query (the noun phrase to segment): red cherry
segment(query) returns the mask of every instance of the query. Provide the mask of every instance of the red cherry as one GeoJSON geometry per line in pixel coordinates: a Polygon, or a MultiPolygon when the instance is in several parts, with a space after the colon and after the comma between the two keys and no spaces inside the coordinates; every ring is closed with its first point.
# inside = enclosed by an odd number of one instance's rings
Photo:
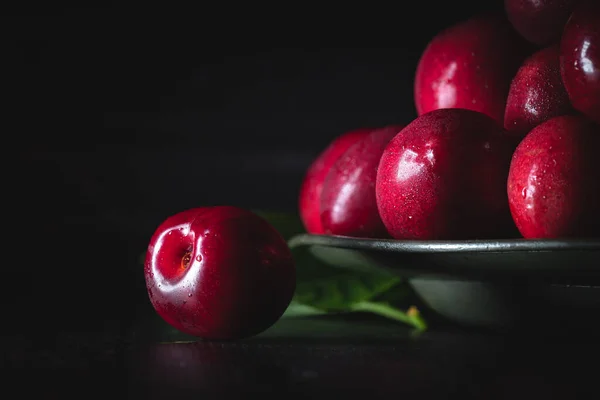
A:
{"type": "Polygon", "coordinates": [[[551,118],[574,113],[560,74],[560,52],[558,46],[552,46],[536,52],[525,61],[518,71],[511,84],[508,97],[504,121],[504,128],[520,138],[525,136],[534,127],[551,118]]]}
{"type": "Polygon", "coordinates": [[[345,133],[339,136],[330,143],[327,147],[313,162],[308,169],[301,185],[299,196],[299,211],[301,219],[307,232],[314,234],[323,234],[324,230],[322,226],[320,214],[320,203],[323,184],[326,176],[330,169],[340,156],[351,146],[359,140],[367,135],[372,129],[363,128],[345,133]]]}
{"type": "Polygon", "coordinates": [[[561,55],[560,59],[562,79],[574,108],[578,110],[596,122],[600,123],[600,2],[595,1],[585,1],[578,5],[566,24],[561,41],[561,55]]]}
{"type": "Polygon", "coordinates": [[[360,237],[380,237],[389,236],[379,216],[375,196],[375,184],[377,169],[381,155],[387,144],[402,128],[401,126],[391,126],[375,130],[348,149],[336,162],[326,177],[321,198],[321,216],[322,224],[327,234],[360,237]]]}
{"type": "Polygon", "coordinates": [[[524,238],[554,238],[596,236],[600,233],[600,171],[596,153],[600,145],[600,127],[582,116],[560,116],[545,122],[535,128],[524,138],[515,151],[511,164],[507,187],[510,209],[516,225],[524,238]]]}
{"type": "Polygon", "coordinates": [[[382,155],[377,174],[376,187],[377,204],[382,219],[389,233],[396,239],[447,240],[458,239],[495,238],[512,234],[515,230],[508,207],[506,192],[506,182],[511,156],[514,149],[514,140],[507,136],[505,131],[486,115],[473,111],[461,109],[441,109],[419,116],[391,140],[382,155]]]}
{"type": "Polygon", "coordinates": [[[505,0],[504,3],[506,13],[508,18],[516,30],[526,39],[532,43],[542,46],[550,45],[559,41],[565,24],[579,0],[505,0]]]}
{"type": "Polygon", "coordinates": [[[449,108],[462,108],[481,112],[491,117],[502,125],[503,121],[506,99],[510,83],[518,68],[529,51],[527,44],[513,29],[509,22],[502,16],[479,16],[453,26],[439,33],[427,46],[418,64],[414,88],[415,104],[419,115],[438,109],[449,108]]]}
{"type": "Polygon", "coordinates": [[[150,300],[157,313],[172,326],[185,333],[209,339],[231,339],[247,337],[261,332],[271,326],[283,314],[292,298],[295,288],[295,268],[291,253],[285,241],[277,231],[263,219],[250,211],[228,206],[217,206],[183,211],[168,218],[158,227],[149,244],[146,257],[144,272],[150,300]]]}

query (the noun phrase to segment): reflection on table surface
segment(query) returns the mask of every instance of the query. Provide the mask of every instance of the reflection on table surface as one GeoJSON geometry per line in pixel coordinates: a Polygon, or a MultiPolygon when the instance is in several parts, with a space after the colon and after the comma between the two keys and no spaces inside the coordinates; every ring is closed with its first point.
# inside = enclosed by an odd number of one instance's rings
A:
{"type": "Polygon", "coordinates": [[[166,326],[162,338],[183,340],[161,342],[155,328],[145,325],[126,336],[82,334],[62,335],[53,340],[10,339],[8,365],[26,373],[39,372],[47,393],[61,395],[73,391],[122,393],[126,387],[128,397],[165,398],[182,395],[200,395],[211,398],[248,393],[275,393],[294,398],[317,398],[332,395],[362,394],[370,396],[411,395],[441,398],[457,395],[467,398],[518,399],[536,396],[543,398],[572,398],[593,388],[594,364],[585,363],[600,355],[600,347],[591,338],[545,337],[514,333],[509,335],[455,330],[433,331],[415,335],[402,325],[368,317],[352,320],[330,317],[283,319],[262,335],[237,342],[214,342],[188,341],[189,337],[170,336],[166,326]]]}

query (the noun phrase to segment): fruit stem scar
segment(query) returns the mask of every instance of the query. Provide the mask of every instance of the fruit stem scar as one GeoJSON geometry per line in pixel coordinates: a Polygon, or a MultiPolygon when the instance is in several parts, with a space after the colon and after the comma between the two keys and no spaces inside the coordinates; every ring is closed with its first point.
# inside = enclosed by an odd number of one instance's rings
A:
{"type": "Polygon", "coordinates": [[[191,252],[189,251],[187,252],[186,252],[182,258],[181,263],[181,267],[184,269],[188,268],[191,262],[191,252]]]}

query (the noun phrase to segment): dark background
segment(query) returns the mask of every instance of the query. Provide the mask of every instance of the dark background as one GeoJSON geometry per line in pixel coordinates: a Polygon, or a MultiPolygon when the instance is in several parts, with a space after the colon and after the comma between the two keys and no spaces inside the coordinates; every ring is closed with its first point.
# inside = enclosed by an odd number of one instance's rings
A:
{"type": "Polygon", "coordinates": [[[154,229],[164,218],[183,209],[200,205],[227,204],[266,210],[295,211],[299,184],[309,163],[337,134],[360,127],[410,122],[416,115],[411,91],[417,62],[428,41],[441,29],[490,9],[502,12],[502,1],[481,2],[457,1],[450,2],[393,2],[378,8],[373,2],[350,4],[301,3],[251,4],[249,10],[235,3],[203,4],[187,9],[164,2],[159,8],[121,3],[88,8],[31,5],[4,18],[5,99],[4,160],[5,226],[12,241],[6,249],[18,261],[7,261],[6,276],[12,290],[5,291],[15,328],[30,331],[122,329],[135,311],[137,300],[146,303],[139,257],[154,229]]]}

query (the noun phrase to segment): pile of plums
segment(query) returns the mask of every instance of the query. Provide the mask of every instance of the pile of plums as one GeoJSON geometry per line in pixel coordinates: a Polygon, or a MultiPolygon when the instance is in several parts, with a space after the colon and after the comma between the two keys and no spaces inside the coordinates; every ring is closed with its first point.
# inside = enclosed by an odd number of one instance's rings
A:
{"type": "MultiPolygon", "coordinates": [[[[506,0],[506,14],[479,16],[440,32],[424,50],[416,71],[414,96],[418,117],[407,125],[360,129],[337,136],[310,166],[302,184],[299,203],[301,217],[309,233],[365,237],[428,240],[524,237],[529,238],[588,237],[600,233],[600,167],[595,157],[600,148],[600,6],[599,0],[506,0]]],[[[285,312],[295,291],[296,279],[293,257],[284,239],[267,221],[249,211],[227,205],[186,210],[167,218],[157,229],[149,243],[144,270],[149,298],[155,310],[165,321],[182,332],[209,339],[232,339],[251,336],[268,328],[285,312]]]]}
{"type": "Polygon", "coordinates": [[[476,16],[440,32],[426,46],[417,66],[414,87],[414,99],[418,117],[406,125],[358,129],[336,137],[309,167],[300,189],[299,210],[306,229],[310,233],[361,237],[415,240],[450,240],[504,238],[564,238],[600,236],[600,160],[595,159],[600,149],[600,0],[505,0],[505,14],[476,16]]]}

